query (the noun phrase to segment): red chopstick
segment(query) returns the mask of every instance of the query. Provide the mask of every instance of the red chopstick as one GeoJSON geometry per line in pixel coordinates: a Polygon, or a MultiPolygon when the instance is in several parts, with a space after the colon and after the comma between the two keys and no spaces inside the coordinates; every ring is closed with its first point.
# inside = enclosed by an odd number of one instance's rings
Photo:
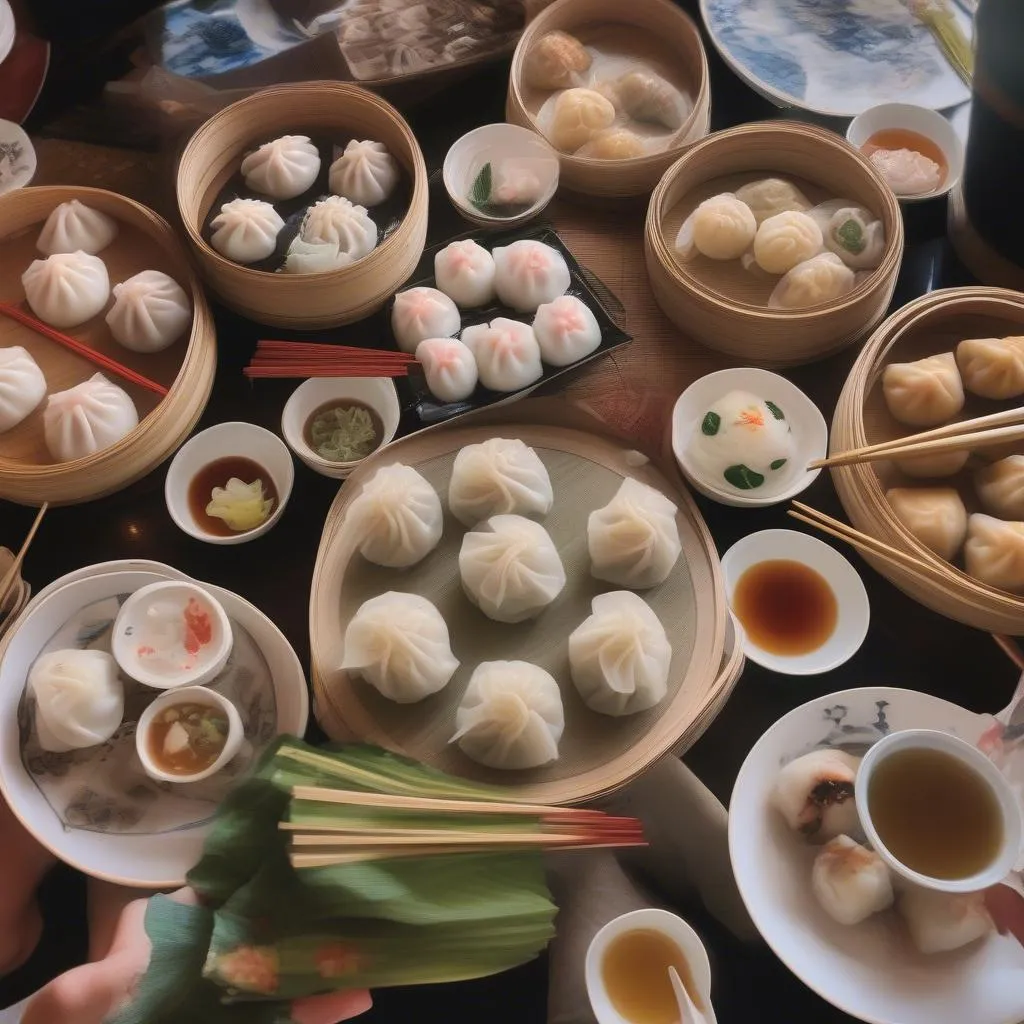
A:
{"type": "Polygon", "coordinates": [[[34,330],[38,333],[58,343],[79,355],[125,380],[147,389],[163,397],[168,394],[168,388],[130,369],[112,358],[105,355],[33,317],[18,307],[7,303],[0,303],[0,313],[34,330]]]}
{"type": "Polygon", "coordinates": [[[325,377],[399,377],[408,375],[410,367],[418,363],[413,355],[399,351],[320,343],[261,339],[258,343],[256,352],[243,373],[248,378],[325,377]]]}

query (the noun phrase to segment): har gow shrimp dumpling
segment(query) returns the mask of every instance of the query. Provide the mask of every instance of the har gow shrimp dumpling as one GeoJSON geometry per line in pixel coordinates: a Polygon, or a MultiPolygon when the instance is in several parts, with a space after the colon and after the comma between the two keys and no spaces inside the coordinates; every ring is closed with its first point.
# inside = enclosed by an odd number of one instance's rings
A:
{"type": "Polygon", "coordinates": [[[796,186],[786,180],[778,178],[767,178],[750,183],[737,189],[735,195],[750,208],[758,225],[773,216],[787,211],[805,212],[809,210],[812,204],[796,186]]]}
{"type": "Polygon", "coordinates": [[[893,460],[902,473],[914,478],[940,478],[954,475],[962,470],[970,457],[970,451],[955,451],[951,452],[893,460]]]}
{"type": "Polygon", "coordinates": [[[833,252],[824,252],[798,264],[782,277],[769,298],[769,308],[790,309],[804,309],[837,299],[853,290],[856,282],[856,274],[833,252]]]}
{"type": "Polygon", "coordinates": [[[806,213],[795,211],[786,211],[768,218],[759,225],[753,241],[753,251],[756,262],[761,269],[771,274],[785,274],[799,264],[815,256],[822,250],[824,243],[822,232],[816,221],[806,213]]]}
{"type": "Polygon", "coordinates": [[[119,228],[116,220],[103,212],[90,207],[75,198],[56,206],[47,218],[37,242],[37,249],[45,255],[81,251],[94,255],[106,248],[117,236],[119,228]]]}
{"type": "Polygon", "coordinates": [[[100,258],[82,251],[59,253],[32,262],[21,278],[28,304],[38,318],[57,328],[68,328],[78,326],[100,313],[106,304],[110,294],[110,286],[106,266],[100,258]]]}
{"type": "Polygon", "coordinates": [[[587,143],[598,133],[610,127],[616,119],[615,106],[604,96],[595,90],[583,88],[570,88],[559,94],[554,104],[546,134],[554,147],[565,153],[574,153],[587,143]]]}
{"type": "Polygon", "coordinates": [[[577,297],[569,295],[563,295],[539,307],[533,321],[533,330],[540,348],[543,361],[553,366],[567,366],[594,352],[601,345],[602,335],[598,321],[588,306],[577,297]]]}
{"type": "Polygon", "coordinates": [[[438,289],[420,286],[400,291],[395,295],[391,316],[392,331],[401,350],[412,354],[423,340],[456,336],[461,328],[461,316],[455,304],[450,297],[438,289]]]}
{"type": "Polygon", "coordinates": [[[179,339],[192,323],[192,307],[188,296],[173,278],[160,271],[144,270],[113,287],[114,302],[105,319],[116,341],[126,348],[138,352],[151,353],[163,350],[179,339]]]}
{"type": "Polygon", "coordinates": [[[524,79],[527,84],[538,89],[551,90],[571,87],[579,81],[579,76],[589,70],[592,62],[591,55],[577,38],[563,31],[551,31],[542,36],[531,49],[524,62],[524,79]]]}
{"type": "Polygon", "coordinates": [[[568,265],[560,252],[547,244],[531,239],[520,239],[507,246],[495,248],[492,252],[496,269],[495,284],[497,295],[501,302],[520,312],[533,312],[542,304],[553,300],[568,291],[571,281],[568,265]]]}
{"type": "Polygon", "coordinates": [[[884,397],[889,411],[896,420],[909,426],[932,427],[949,421],[962,410],[965,400],[964,388],[954,355],[948,352],[905,363],[892,363],[885,368],[882,380],[884,397]]]}
{"type": "Polygon", "coordinates": [[[1024,520],[1024,455],[1011,455],[977,471],[974,477],[976,491],[985,510],[993,515],[1004,519],[1020,521],[1024,520]]]}
{"type": "Polygon", "coordinates": [[[469,348],[460,340],[453,338],[433,338],[420,342],[414,353],[423,370],[428,389],[434,397],[443,402],[456,402],[468,398],[475,390],[478,380],[478,372],[475,358],[469,348]]]}
{"type": "Polygon", "coordinates": [[[643,156],[646,151],[643,141],[633,132],[623,128],[612,128],[597,134],[577,151],[576,156],[593,159],[610,160],[634,159],[643,156]]]}
{"type": "Polygon", "coordinates": [[[498,316],[491,323],[468,327],[462,332],[461,339],[473,355],[476,362],[480,382],[489,389],[501,392],[513,392],[531,384],[543,377],[541,350],[531,325],[498,316]]]}
{"type": "Polygon", "coordinates": [[[975,513],[969,517],[964,553],[967,573],[983,584],[1013,593],[1024,593],[1024,521],[1004,521],[985,514],[975,513]]]}
{"type": "Polygon", "coordinates": [[[438,289],[446,294],[461,308],[473,308],[486,305],[494,298],[496,269],[494,259],[490,252],[471,238],[452,242],[436,253],[434,259],[435,282],[438,289]]]}
{"type": "Polygon", "coordinates": [[[676,249],[684,258],[690,256],[694,250],[709,258],[717,260],[730,260],[739,258],[751,245],[757,232],[757,225],[753,214],[748,206],[731,193],[724,193],[704,200],[682,224],[676,240],[676,249]]]}
{"type": "Polygon", "coordinates": [[[634,70],[623,75],[608,84],[608,98],[627,115],[637,121],[661,126],[672,131],[679,130],[692,109],[692,104],[676,87],[657,74],[644,70],[634,70]]]}
{"type": "Polygon", "coordinates": [[[915,538],[940,557],[951,562],[963,544],[967,531],[967,511],[957,489],[936,487],[932,488],[893,488],[887,491],[886,497],[897,518],[915,538]]]}
{"type": "Polygon", "coordinates": [[[46,379],[35,360],[27,350],[20,346],[0,347],[0,433],[12,428],[25,419],[39,404],[47,393],[46,379]]]}
{"type": "Polygon", "coordinates": [[[960,342],[956,350],[956,360],[965,388],[980,397],[998,400],[1014,398],[1024,394],[1024,336],[1002,338],[970,339],[960,342]]]}
{"type": "Polygon", "coordinates": [[[241,164],[241,172],[248,188],[276,200],[284,200],[296,197],[311,188],[319,175],[321,160],[318,149],[307,136],[285,135],[264,144],[244,158],[241,164]]]}

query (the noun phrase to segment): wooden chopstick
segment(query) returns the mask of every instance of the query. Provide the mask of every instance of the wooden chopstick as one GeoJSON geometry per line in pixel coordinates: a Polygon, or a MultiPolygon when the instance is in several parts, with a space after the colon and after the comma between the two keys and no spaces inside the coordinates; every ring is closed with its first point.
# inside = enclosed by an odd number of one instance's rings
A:
{"type": "Polygon", "coordinates": [[[994,641],[1014,664],[1021,670],[1024,671],[1024,655],[1017,643],[1008,636],[997,634],[991,634],[994,641]]]}
{"type": "Polygon", "coordinates": [[[99,352],[28,314],[16,306],[8,303],[0,303],[0,313],[14,320],[72,351],[113,374],[164,397],[168,394],[168,389],[162,385],[127,367],[110,357],[99,352]]]}
{"type": "Polygon", "coordinates": [[[468,831],[441,830],[414,835],[396,835],[376,833],[364,836],[311,834],[294,834],[291,841],[293,847],[307,847],[324,846],[342,848],[379,847],[404,847],[450,845],[481,847],[506,847],[510,845],[537,847],[573,845],[581,841],[601,841],[606,839],[622,845],[634,845],[643,842],[641,834],[637,832],[628,837],[606,837],[597,832],[587,836],[553,833],[477,833],[468,831]]]}
{"type": "Polygon", "coordinates": [[[11,565],[0,582],[0,607],[6,602],[10,590],[15,580],[18,579],[25,556],[48,509],[48,503],[44,502],[40,508],[30,529],[11,565]]]}

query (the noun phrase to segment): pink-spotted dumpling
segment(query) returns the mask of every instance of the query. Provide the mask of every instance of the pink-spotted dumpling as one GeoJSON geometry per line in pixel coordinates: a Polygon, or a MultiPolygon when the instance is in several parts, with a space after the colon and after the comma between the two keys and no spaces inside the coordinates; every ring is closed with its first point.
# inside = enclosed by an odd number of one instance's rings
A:
{"type": "Polygon", "coordinates": [[[543,361],[554,366],[565,366],[580,360],[597,349],[601,342],[601,330],[594,314],[579,298],[569,295],[563,295],[539,307],[533,322],[533,330],[540,348],[543,361]]]}
{"type": "Polygon", "coordinates": [[[527,324],[500,317],[490,323],[466,328],[462,333],[462,340],[474,355],[481,383],[490,390],[505,392],[517,391],[539,380],[543,373],[540,348],[532,328],[527,324]]]}
{"type": "Polygon", "coordinates": [[[428,388],[433,396],[443,402],[456,402],[468,398],[475,389],[478,379],[478,372],[475,358],[472,352],[462,341],[452,338],[435,338],[422,341],[416,348],[415,355],[423,370],[428,388]]]}
{"type": "Polygon", "coordinates": [[[520,239],[507,246],[495,248],[492,252],[496,270],[495,285],[498,297],[505,304],[520,312],[530,312],[564,294],[570,286],[570,273],[563,255],[552,247],[534,239],[520,239]]]}

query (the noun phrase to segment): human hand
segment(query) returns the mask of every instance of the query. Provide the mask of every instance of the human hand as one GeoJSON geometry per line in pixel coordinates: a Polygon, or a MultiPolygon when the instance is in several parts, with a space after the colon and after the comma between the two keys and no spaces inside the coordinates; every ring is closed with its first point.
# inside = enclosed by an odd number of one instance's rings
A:
{"type": "Polygon", "coordinates": [[[999,884],[987,889],[984,895],[986,907],[1000,934],[1011,934],[1024,946],[1024,897],[1015,889],[1005,884],[999,884]]]}

